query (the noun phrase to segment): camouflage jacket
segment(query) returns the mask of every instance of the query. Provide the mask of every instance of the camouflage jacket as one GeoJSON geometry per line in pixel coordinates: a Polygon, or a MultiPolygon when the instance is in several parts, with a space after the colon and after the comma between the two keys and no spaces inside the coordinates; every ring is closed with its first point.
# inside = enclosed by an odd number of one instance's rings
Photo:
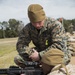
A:
{"type": "Polygon", "coordinates": [[[53,48],[57,48],[65,52],[63,48],[66,48],[66,39],[64,42],[63,40],[65,37],[65,33],[63,25],[58,21],[51,18],[47,18],[44,23],[44,27],[42,29],[41,28],[39,32],[34,26],[33,27],[31,23],[29,23],[26,25],[25,26],[22,30],[19,35],[18,41],[16,47],[17,45],[17,49],[19,53],[24,53],[25,51],[28,47],[30,42],[32,41],[34,45],[38,48],[38,52],[39,52],[41,56],[48,50],[53,47],[53,48]]]}

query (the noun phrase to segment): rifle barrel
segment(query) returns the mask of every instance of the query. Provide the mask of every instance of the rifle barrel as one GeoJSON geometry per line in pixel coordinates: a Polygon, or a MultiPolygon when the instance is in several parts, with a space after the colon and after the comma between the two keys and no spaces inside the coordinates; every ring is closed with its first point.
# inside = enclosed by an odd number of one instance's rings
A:
{"type": "Polygon", "coordinates": [[[9,69],[0,69],[0,74],[7,74],[7,70],[9,69]]]}
{"type": "Polygon", "coordinates": [[[28,69],[20,69],[20,68],[7,68],[7,69],[0,69],[0,75],[2,74],[11,74],[11,73],[14,73],[14,74],[21,74],[21,73],[24,73],[30,75],[31,74],[32,75],[36,74],[36,75],[41,75],[42,72],[40,68],[34,69],[34,68],[33,69],[29,69],[29,68],[28,69]],[[29,73],[30,73],[30,74],[29,73]],[[31,73],[32,73],[32,74],[31,73]]]}

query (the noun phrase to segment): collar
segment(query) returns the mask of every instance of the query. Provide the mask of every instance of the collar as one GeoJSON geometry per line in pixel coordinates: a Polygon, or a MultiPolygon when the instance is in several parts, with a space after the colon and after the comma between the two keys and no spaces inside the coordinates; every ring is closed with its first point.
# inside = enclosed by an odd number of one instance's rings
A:
{"type": "Polygon", "coordinates": [[[47,30],[47,29],[48,25],[47,27],[48,22],[47,24],[47,17],[44,22],[44,26],[40,29],[40,34],[47,30]]]}

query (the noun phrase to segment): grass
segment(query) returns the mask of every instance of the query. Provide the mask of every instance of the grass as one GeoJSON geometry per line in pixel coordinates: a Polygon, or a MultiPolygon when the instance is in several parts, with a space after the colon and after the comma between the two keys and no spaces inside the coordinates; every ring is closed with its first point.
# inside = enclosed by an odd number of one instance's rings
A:
{"type": "MultiPolygon", "coordinates": [[[[7,68],[11,65],[15,65],[14,61],[14,57],[18,54],[16,50],[16,46],[17,38],[7,38],[3,39],[0,39],[0,68],[7,68]]],[[[32,45],[34,44],[30,43],[30,47],[34,46],[32,45]]]]}
{"type": "MultiPolygon", "coordinates": [[[[16,46],[17,38],[7,38],[3,39],[0,39],[0,68],[7,68],[12,65],[16,65],[14,62],[14,57],[18,54],[16,50],[16,46]]],[[[75,60],[74,62],[75,57],[73,57],[71,62],[74,64],[75,64],[75,60]]],[[[31,41],[30,46],[31,47],[35,46],[33,45],[31,41]]]]}

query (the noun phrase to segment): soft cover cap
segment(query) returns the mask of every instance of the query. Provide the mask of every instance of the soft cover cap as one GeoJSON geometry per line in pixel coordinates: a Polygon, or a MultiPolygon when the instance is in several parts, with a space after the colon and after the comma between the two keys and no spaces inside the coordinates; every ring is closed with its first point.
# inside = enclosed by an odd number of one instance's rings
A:
{"type": "Polygon", "coordinates": [[[45,13],[42,6],[38,4],[31,4],[28,8],[28,16],[31,22],[38,22],[44,20],[46,16],[45,17],[45,13]]]}

